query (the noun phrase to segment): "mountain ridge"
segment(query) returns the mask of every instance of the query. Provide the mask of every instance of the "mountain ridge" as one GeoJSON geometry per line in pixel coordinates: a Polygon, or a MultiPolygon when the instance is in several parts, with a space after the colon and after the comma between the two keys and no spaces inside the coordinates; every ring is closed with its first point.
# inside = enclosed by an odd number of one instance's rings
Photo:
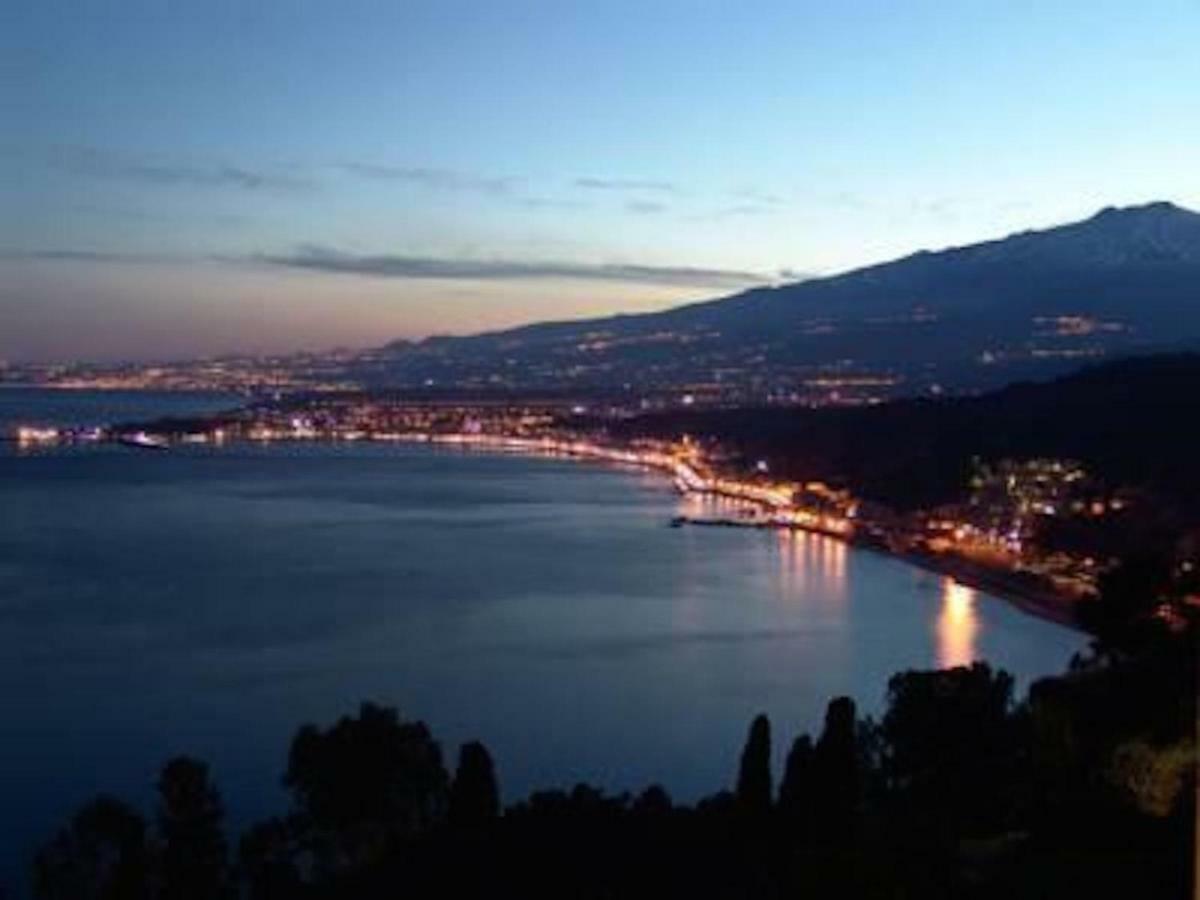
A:
{"type": "Polygon", "coordinates": [[[922,251],[840,274],[757,288],[656,312],[536,323],[474,335],[390,344],[381,349],[380,377],[394,383],[531,386],[546,384],[668,386],[702,383],[743,384],[755,389],[785,389],[832,365],[893,373],[908,381],[929,364],[959,380],[967,369],[1016,365],[1020,372],[1053,369],[1052,361],[1096,356],[1200,336],[1200,214],[1165,201],[1121,208],[1107,207],[1080,221],[936,251],[922,251]]]}

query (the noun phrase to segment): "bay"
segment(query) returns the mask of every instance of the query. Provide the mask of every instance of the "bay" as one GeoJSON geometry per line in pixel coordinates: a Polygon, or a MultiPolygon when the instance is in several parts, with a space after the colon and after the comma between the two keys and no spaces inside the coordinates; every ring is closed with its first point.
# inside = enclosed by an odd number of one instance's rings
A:
{"type": "MultiPolygon", "coordinates": [[[[405,717],[425,719],[441,741],[450,767],[459,742],[480,738],[495,756],[506,802],[536,789],[585,781],[619,792],[661,782],[677,799],[692,800],[730,785],[749,719],[765,711],[774,725],[777,763],[797,731],[817,731],[828,699],[850,694],[866,713],[881,709],[889,674],[987,659],[1017,675],[1020,686],[1063,669],[1084,637],[908,564],[818,536],[746,530],[670,528],[671,516],[697,509],[657,475],[559,460],[359,444],[202,447],[155,453],[105,446],[22,453],[10,445],[0,453],[0,767],[0,882],[17,883],[33,849],[76,805],[98,791],[114,791],[152,809],[154,776],[168,755],[187,752],[210,762],[235,826],[284,808],[281,779],[289,738],[303,721],[328,723],[368,700],[395,705],[405,717]]],[[[84,422],[219,410],[231,397],[0,391],[0,421],[84,422]]]]}

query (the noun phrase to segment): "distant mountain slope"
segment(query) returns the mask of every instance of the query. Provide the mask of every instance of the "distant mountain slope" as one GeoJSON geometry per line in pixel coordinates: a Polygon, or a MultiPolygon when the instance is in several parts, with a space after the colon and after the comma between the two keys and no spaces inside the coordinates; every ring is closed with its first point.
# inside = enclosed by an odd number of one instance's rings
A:
{"type": "Polygon", "coordinates": [[[1162,202],[1121,209],[1108,208],[1085,221],[939,252],[925,252],[829,278],[751,290],[733,296],[656,313],[532,325],[496,333],[393,344],[374,355],[366,373],[372,381],[525,387],[553,385],[654,387],[704,383],[786,391],[827,368],[896,372],[912,387],[935,379],[959,387],[1003,382],[1014,376],[1073,366],[1081,359],[1200,338],[1200,214],[1162,202]]]}

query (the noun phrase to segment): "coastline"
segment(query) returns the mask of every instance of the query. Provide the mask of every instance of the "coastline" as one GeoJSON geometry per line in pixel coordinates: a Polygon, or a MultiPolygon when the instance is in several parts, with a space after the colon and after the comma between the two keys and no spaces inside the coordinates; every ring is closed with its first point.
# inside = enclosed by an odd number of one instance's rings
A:
{"type": "MultiPolygon", "coordinates": [[[[838,531],[799,521],[776,521],[769,518],[740,520],[736,517],[719,523],[683,518],[671,524],[713,525],[776,530],[796,530],[821,535],[859,549],[884,555],[932,573],[942,575],[1003,600],[1025,614],[1086,634],[1074,614],[1075,601],[1022,573],[988,567],[959,556],[894,548],[877,537],[838,531]]],[[[769,514],[777,508],[767,499],[735,493],[710,484],[689,465],[662,453],[641,453],[628,448],[605,447],[584,441],[453,433],[398,433],[384,436],[350,437],[332,441],[400,443],[505,455],[566,459],[653,471],[672,481],[680,493],[732,497],[769,514]]],[[[253,444],[294,440],[306,443],[322,439],[314,435],[300,438],[280,436],[264,439],[252,437],[232,437],[213,442],[216,447],[244,441],[253,444]]]]}
{"type": "Polygon", "coordinates": [[[860,537],[837,534],[824,529],[795,524],[787,525],[762,522],[724,520],[708,524],[769,530],[796,530],[814,534],[844,543],[857,549],[877,554],[934,574],[946,576],[966,586],[986,593],[1015,607],[1025,614],[1059,625],[1082,634],[1088,633],[1078,622],[1074,609],[1075,600],[1050,589],[1019,572],[1009,572],[983,566],[961,557],[916,551],[896,550],[878,541],[860,537]]]}
{"type": "MultiPolygon", "coordinates": [[[[1065,627],[1082,634],[1087,633],[1078,622],[1074,609],[1075,601],[1018,572],[1004,571],[981,565],[961,557],[926,552],[897,550],[879,541],[852,534],[840,534],[827,529],[795,523],[786,524],[761,521],[731,521],[728,526],[776,530],[797,530],[820,535],[857,548],[877,553],[932,573],[947,576],[967,586],[984,592],[1013,606],[1025,614],[1065,627]]],[[[484,440],[462,440],[457,437],[451,440],[421,439],[410,442],[502,453],[518,453],[522,455],[566,457],[589,463],[606,463],[612,465],[631,465],[644,470],[656,471],[673,480],[681,494],[697,493],[721,496],[721,491],[705,490],[689,485],[668,466],[584,452],[552,453],[508,439],[495,442],[484,440]]]]}
{"type": "MultiPolygon", "coordinates": [[[[794,523],[785,524],[766,521],[729,521],[723,523],[729,526],[773,530],[798,530],[827,537],[856,548],[880,554],[934,574],[947,576],[964,585],[986,593],[1008,603],[1026,614],[1084,634],[1088,633],[1079,623],[1075,613],[1075,601],[1022,573],[991,568],[957,556],[891,548],[880,541],[853,534],[842,534],[823,528],[794,523]]],[[[656,471],[673,480],[681,494],[696,493],[723,496],[722,492],[689,486],[668,467],[580,452],[549,454],[545,450],[523,449],[505,441],[503,446],[492,446],[490,441],[426,440],[416,442],[502,453],[518,453],[529,456],[553,456],[570,458],[589,463],[606,463],[612,465],[632,465],[640,469],[656,471]]]]}
{"type": "MultiPolygon", "coordinates": [[[[1086,634],[1075,616],[1073,600],[1020,573],[995,569],[956,556],[895,549],[880,541],[794,522],[788,524],[761,520],[731,521],[728,526],[774,530],[799,530],[833,539],[853,547],[877,553],[932,573],[946,576],[1010,604],[1025,614],[1086,634]]],[[[587,444],[576,442],[570,451],[549,449],[545,441],[514,438],[491,438],[467,435],[401,437],[398,442],[449,447],[490,453],[573,459],[586,463],[628,466],[659,473],[672,480],[681,494],[696,493],[714,496],[730,496],[719,490],[700,488],[679,473],[669,460],[662,459],[651,462],[636,458],[632,451],[620,450],[601,452],[587,444]]],[[[760,509],[769,509],[768,504],[759,502],[760,509]]],[[[737,499],[752,503],[744,497],[737,499]]]]}
{"type": "Polygon", "coordinates": [[[967,586],[987,593],[1009,603],[1028,615],[1057,624],[1083,634],[1089,633],[1079,623],[1075,614],[1076,601],[1035,583],[1018,572],[1007,572],[978,565],[966,559],[940,554],[895,551],[866,544],[856,545],[898,559],[923,570],[949,577],[967,586]]]}

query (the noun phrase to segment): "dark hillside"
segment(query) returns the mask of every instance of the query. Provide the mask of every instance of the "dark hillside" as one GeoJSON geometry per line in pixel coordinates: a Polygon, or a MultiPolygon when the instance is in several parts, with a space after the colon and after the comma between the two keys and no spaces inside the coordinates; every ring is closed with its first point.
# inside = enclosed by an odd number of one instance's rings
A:
{"type": "Polygon", "coordinates": [[[631,420],[621,427],[623,435],[701,435],[713,438],[753,459],[767,459],[774,473],[800,479],[819,479],[845,484],[863,496],[900,508],[927,507],[951,499],[964,488],[973,459],[1049,457],[1074,458],[1108,483],[1147,488],[1195,518],[1200,508],[1200,354],[1180,354],[1129,359],[1093,367],[1047,383],[1021,383],[981,397],[908,400],[868,407],[805,409],[753,408],[650,415],[631,420]]]}

